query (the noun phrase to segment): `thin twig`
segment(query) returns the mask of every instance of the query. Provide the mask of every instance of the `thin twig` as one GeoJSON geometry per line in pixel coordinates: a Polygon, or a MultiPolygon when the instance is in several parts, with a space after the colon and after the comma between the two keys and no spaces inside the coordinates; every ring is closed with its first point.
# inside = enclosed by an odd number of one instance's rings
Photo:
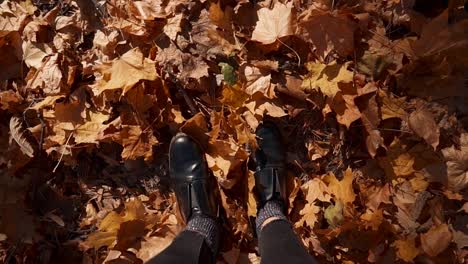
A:
{"type": "MultiPolygon", "coordinates": [[[[62,149],[61,154],[61,155],[58,162],[57,163],[52,172],[55,173],[55,172],[62,160],[64,155],[64,151],[62,149]]],[[[75,132],[71,132],[64,146],[64,147],[68,147],[68,144],[71,138],[71,137],[74,133],[75,132]]]]}
{"type": "Polygon", "coordinates": [[[301,60],[299,54],[291,47],[286,44],[278,38],[276,39],[283,45],[289,49],[294,52],[298,59],[298,66],[299,68],[301,64],[301,60]]]}

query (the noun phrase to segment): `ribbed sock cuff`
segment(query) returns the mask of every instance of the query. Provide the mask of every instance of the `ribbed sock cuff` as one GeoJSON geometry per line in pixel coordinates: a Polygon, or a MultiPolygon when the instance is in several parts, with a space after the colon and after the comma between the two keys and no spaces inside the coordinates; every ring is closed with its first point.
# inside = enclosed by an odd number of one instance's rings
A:
{"type": "Polygon", "coordinates": [[[266,220],[270,218],[275,217],[276,219],[275,221],[279,220],[284,221],[288,221],[287,217],[284,215],[283,210],[283,206],[281,202],[273,200],[266,202],[264,206],[258,210],[256,221],[256,226],[257,236],[260,236],[260,232],[263,225],[266,220]]]}
{"type": "Polygon", "coordinates": [[[215,256],[218,251],[219,244],[220,238],[220,229],[219,225],[216,220],[210,217],[204,216],[199,216],[197,215],[190,219],[187,224],[186,229],[187,230],[196,232],[204,236],[205,241],[212,251],[215,256]]]}

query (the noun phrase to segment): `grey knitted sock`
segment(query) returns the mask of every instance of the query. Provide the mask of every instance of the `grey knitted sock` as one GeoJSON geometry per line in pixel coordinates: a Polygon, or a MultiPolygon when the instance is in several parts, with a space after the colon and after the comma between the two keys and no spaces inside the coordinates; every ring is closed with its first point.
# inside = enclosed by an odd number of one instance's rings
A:
{"type": "Polygon", "coordinates": [[[260,232],[263,224],[266,220],[272,217],[274,217],[278,219],[274,221],[280,220],[283,221],[288,221],[287,217],[284,215],[283,210],[283,206],[281,202],[279,201],[272,200],[267,202],[266,202],[264,206],[258,210],[257,215],[256,222],[256,226],[257,236],[260,236],[260,232]]]}
{"type": "Polygon", "coordinates": [[[206,216],[196,215],[187,222],[186,230],[193,231],[198,233],[204,236],[205,241],[212,251],[215,256],[218,251],[220,236],[220,228],[216,220],[210,217],[206,216]]]}

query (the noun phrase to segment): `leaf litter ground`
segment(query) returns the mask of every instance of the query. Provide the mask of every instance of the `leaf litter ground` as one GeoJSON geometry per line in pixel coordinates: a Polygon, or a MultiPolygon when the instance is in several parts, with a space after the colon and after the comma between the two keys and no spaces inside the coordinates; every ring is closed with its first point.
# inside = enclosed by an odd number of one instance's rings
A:
{"type": "Polygon", "coordinates": [[[322,263],[465,263],[467,256],[468,114],[467,107],[467,79],[468,17],[466,1],[382,1],[219,1],[153,0],[131,1],[7,1],[0,3],[0,116],[4,122],[0,123],[0,258],[3,263],[142,263],[164,249],[183,227],[167,171],[167,151],[171,137],[179,130],[191,135],[204,145],[208,164],[216,180],[213,185],[222,208],[224,239],[218,259],[219,263],[260,263],[251,223],[256,211],[253,176],[249,155],[256,147],[254,132],[261,120],[272,119],[280,126],[288,147],[289,199],[288,215],[306,248],[322,263]]]}

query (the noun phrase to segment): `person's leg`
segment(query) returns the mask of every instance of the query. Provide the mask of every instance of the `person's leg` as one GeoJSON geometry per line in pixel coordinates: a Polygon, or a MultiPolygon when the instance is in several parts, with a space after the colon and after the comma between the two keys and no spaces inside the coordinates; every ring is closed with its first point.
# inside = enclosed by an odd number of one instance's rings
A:
{"type": "Polygon", "coordinates": [[[170,175],[175,184],[174,189],[181,214],[187,224],[185,231],[181,232],[167,248],[147,263],[215,263],[215,257],[217,253],[220,239],[220,228],[217,220],[218,214],[218,210],[214,195],[209,186],[208,180],[210,176],[204,157],[204,154],[199,145],[190,137],[180,132],[172,139],[169,151],[169,165],[170,175]]]}
{"type": "Polygon", "coordinates": [[[261,263],[272,263],[270,264],[281,263],[295,264],[304,263],[317,263],[315,259],[309,254],[293,230],[290,222],[286,218],[283,213],[281,204],[276,201],[268,201],[265,205],[259,212],[257,219],[257,231],[259,242],[259,247],[261,258],[261,263]],[[263,219],[263,222],[258,221],[263,219]]]}
{"type": "Polygon", "coordinates": [[[291,225],[284,214],[286,201],[287,201],[286,180],[287,173],[285,168],[286,160],[286,153],[281,139],[281,135],[279,130],[273,122],[265,122],[257,128],[256,132],[258,147],[254,155],[254,159],[256,163],[255,182],[255,188],[257,196],[259,200],[256,223],[261,259],[261,263],[286,263],[290,264],[303,263],[316,263],[315,259],[308,253],[303,245],[294,232],[291,225]]]}

